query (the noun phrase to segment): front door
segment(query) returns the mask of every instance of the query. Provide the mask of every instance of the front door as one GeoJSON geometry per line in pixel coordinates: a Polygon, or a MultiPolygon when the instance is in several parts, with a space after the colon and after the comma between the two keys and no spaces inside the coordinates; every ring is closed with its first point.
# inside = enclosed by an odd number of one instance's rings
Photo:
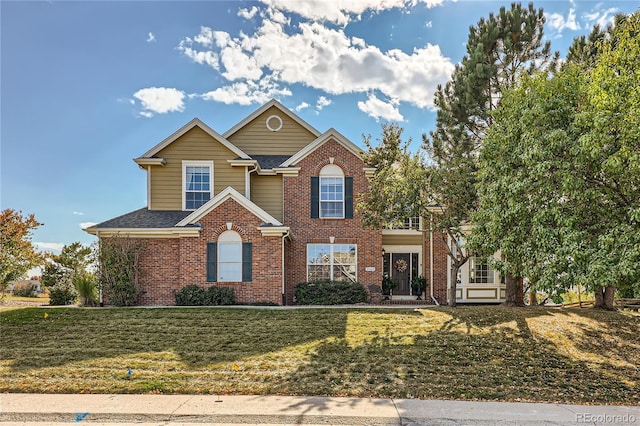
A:
{"type": "Polygon", "coordinates": [[[410,295],[411,293],[410,285],[411,263],[411,255],[408,253],[391,253],[390,265],[391,278],[397,283],[397,287],[393,291],[393,295],[410,295]]]}

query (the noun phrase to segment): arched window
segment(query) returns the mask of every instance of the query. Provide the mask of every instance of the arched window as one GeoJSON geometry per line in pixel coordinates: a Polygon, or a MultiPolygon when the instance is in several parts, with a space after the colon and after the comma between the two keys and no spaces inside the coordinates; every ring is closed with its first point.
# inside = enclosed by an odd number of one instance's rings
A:
{"type": "Polygon", "coordinates": [[[218,237],[218,281],[223,282],[227,281],[236,282],[242,281],[242,240],[239,234],[234,231],[225,231],[218,237]]]}
{"type": "Polygon", "coordinates": [[[216,243],[207,243],[207,281],[212,282],[247,282],[252,280],[252,243],[247,242],[243,243],[240,235],[234,231],[229,230],[220,234],[216,243]]]}
{"type": "Polygon", "coordinates": [[[320,173],[320,218],[344,218],[344,197],[345,193],[344,188],[344,174],[342,170],[338,165],[330,164],[323,167],[320,173]]]}

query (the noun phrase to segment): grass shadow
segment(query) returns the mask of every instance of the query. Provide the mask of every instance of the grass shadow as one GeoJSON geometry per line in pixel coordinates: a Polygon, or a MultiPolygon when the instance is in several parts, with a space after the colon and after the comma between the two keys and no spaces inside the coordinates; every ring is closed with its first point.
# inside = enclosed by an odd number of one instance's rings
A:
{"type": "MultiPolygon", "coordinates": [[[[610,353],[603,347],[595,369],[593,360],[563,350],[559,345],[565,330],[561,325],[574,318],[571,312],[537,309],[491,311],[486,306],[477,309],[461,308],[453,309],[445,308],[429,309],[426,318],[439,323],[436,328],[417,324],[409,335],[400,332],[390,336],[377,336],[353,345],[348,334],[345,339],[320,343],[310,362],[297,369],[291,378],[297,383],[296,391],[300,394],[311,392],[322,395],[361,396],[379,398],[420,398],[525,401],[603,404],[640,404],[640,373],[637,368],[621,369],[616,364],[607,364],[604,358],[610,353]]],[[[627,363],[638,360],[638,353],[630,351],[623,354],[627,363]]],[[[628,336],[625,330],[622,335],[631,339],[626,343],[638,345],[638,336],[628,336]]],[[[272,392],[291,392],[292,388],[275,386],[272,392]]],[[[616,319],[604,316],[605,324],[616,319]]]]}

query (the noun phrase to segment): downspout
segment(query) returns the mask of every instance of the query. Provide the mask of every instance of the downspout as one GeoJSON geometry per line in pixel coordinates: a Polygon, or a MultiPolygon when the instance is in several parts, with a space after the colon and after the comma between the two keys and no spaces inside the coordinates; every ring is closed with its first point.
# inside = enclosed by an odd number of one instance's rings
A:
{"type": "Polygon", "coordinates": [[[433,248],[434,247],[433,240],[433,217],[431,214],[430,219],[430,296],[431,298],[437,306],[441,306],[437,300],[434,296],[434,281],[433,283],[434,275],[434,267],[433,263],[434,259],[433,248]]]}
{"type": "Polygon", "coordinates": [[[288,229],[286,233],[282,236],[281,253],[282,258],[281,259],[281,265],[282,287],[282,305],[286,305],[285,282],[285,238],[286,238],[290,235],[290,231],[288,229]]]}
{"type": "Polygon", "coordinates": [[[245,185],[245,197],[250,200],[251,199],[250,188],[250,174],[256,171],[257,170],[257,166],[255,167],[251,170],[249,170],[249,166],[247,166],[245,170],[246,170],[245,185]]]}
{"type": "MultiPolygon", "coordinates": [[[[103,292],[103,290],[102,285],[98,284],[99,298],[99,305],[100,307],[104,307],[103,292]]],[[[96,235],[98,239],[98,250],[100,250],[100,244],[101,244],[99,235],[99,231],[96,231],[96,235]]]]}

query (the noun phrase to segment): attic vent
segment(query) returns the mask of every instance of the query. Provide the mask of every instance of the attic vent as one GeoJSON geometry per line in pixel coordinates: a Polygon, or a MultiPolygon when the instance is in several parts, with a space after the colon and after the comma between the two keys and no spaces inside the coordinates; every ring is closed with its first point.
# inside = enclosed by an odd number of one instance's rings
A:
{"type": "Polygon", "coordinates": [[[283,122],[281,118],[279,116],[275,115],[270,115],[266,120],[266,126],[268,130],[275,132],[279,131],[283,126],[283,122]]]}

